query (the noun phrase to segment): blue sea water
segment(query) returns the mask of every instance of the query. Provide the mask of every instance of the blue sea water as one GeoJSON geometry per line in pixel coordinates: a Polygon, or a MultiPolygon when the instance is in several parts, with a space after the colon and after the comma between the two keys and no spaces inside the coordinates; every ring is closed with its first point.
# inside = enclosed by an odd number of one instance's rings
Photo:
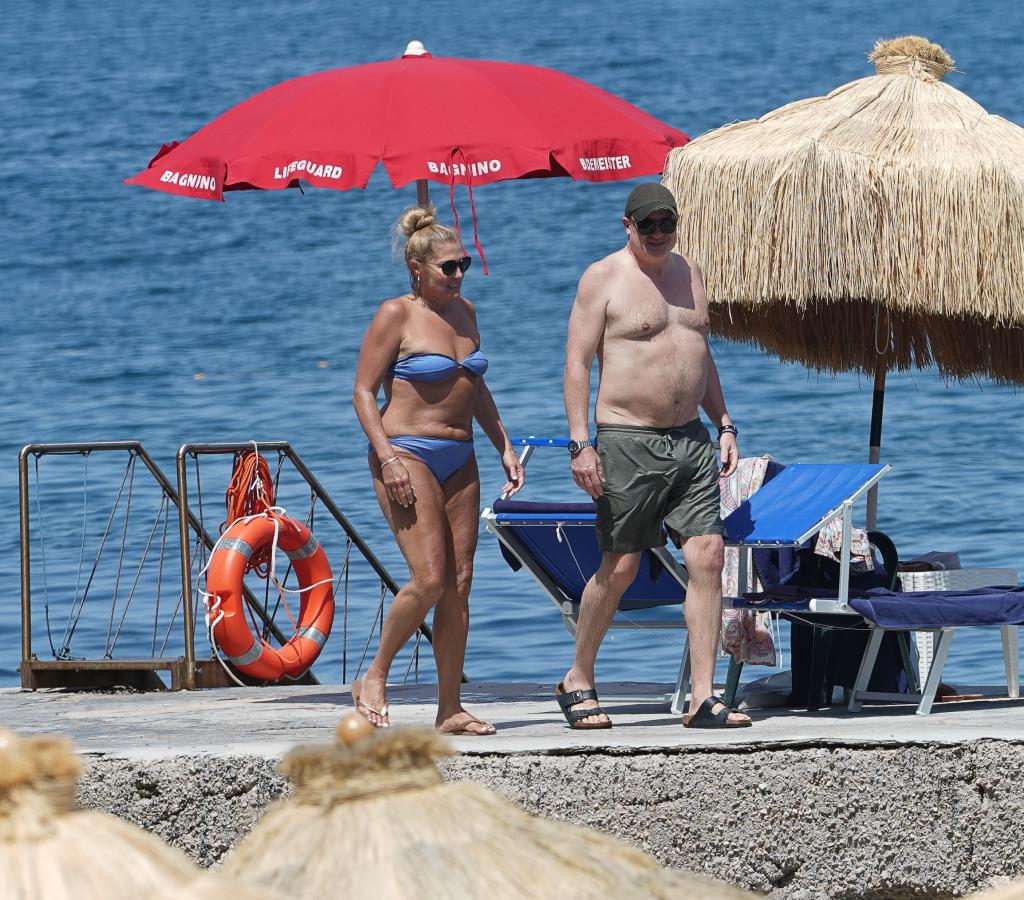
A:
{"type": "MultiPolygon", "coordinates": [[[[182,441],[289,439],[396,576],[404,567],[373,498],[365,468],[365,444],[349,402],[358,343],[378,301],[403,291],[406,275],[391,255],[388,229],[414,190],[393,191],[381,172],[365,191],[247,192],[219,204],[186,200],[123,185],[165,141],[184,138],[234,103],[288,77],[399,56],[408,39],[421,39],[435,54],[520,61],[564,70],[621,96],[693,136],[871,73],[865,58],[877,38],[918,32],[946,46],[959,68],[948,80],[994,113],[1024,124],[1024,74],[1018,62],[1024,9],[1016,0],[725,3],[697,0],[640,7],[604,0],[580,4],[449,3],[437,5],[304,0],[197,5],[179,2],[35,3],[8,0],[0,37],[4,127],[0,161],[0,267],[5,365],[0,368],[0,502],[0,685],[15,685],[19,654],[17,453],[28,442],[140,439],[169,474],[182,441]]],[[[581,270],[620,243],[619,211],[631,183],[595,185],[555,179],[490,185],[474,194],[492,274],[471,270],[464,290],[477,304],[484,346],[493,361],[487,379],[511,433],[563,433],[560,378],[565,320],[581,270]]],[[[959,551],[964,565],[1022,568],[1024,549],[1017,520],[1024,502],[1019,460],[1024,443],[1020,393],[986,382],[946,385],[930,370],[889,376],[883,456],[896,467],[882,488],[879,526],[896,538],[904,557],[934,549],[959,551]]],[[[872,384],[856,376],[825,377],[740,345],[717,340],[714,350],[743,451],[802,461],[861,460],[865,455],[872,384]]],[[[34,650],[49,657],[44,603],[57,647],[89,569],[121,478],[120,462],[95,458],[44,459],[39,466],[40,510],[34,529],[34,650]],[[47,538],[45,579],[39,537],[47,538]]],[[[511,575],[489,535],[481,534],[472,599],[474,619],[465,669],[478,680],[553,680],[567,667],[572,647],[556,610],[524,574],[511,575]]],[[[101,573],[77,627],[73,652],[99,655],[115,633],[153,522],[132,519],[118,604],[111,613],[112,573],[101,573]]],[[[612,633],[599,662],[601,679],[672,680],[678,660],[680,632],[612,633]]],[[[170,649],[181,643],[167,617],[174,602],[175,549],[166,561],[159,612],[152,583],[141,578],[116,653],[147,657],[168,633],[170,649]]],[[[317,672],[328,683],[352,674],[380,597],[374,579],[353,567],[349,640],[337,626],[317,672]]],[[[997,633],[959,635],[948,670],[952,680],[997,683],[1002,671],[997,633]]],[[[535,463],[526,496],[573,495],[562,454],[535,463]]],[[[203,469],[207,520],[216,525],[227,472],[222,460],[203,469]]],[[[479,436],[485,501],[502,481],[496,456],[479,436]]],[[[298,510],[308,499],[294,482],[282,489],[285,503],[298,510]]],[[[135,512],[158,504],[139,474],[135,512]]],[[[437,102],[437,116],[448,116],[463,100],[456,95],[437,102]]],[[[419,677],[433,680],[432,665],[423,653],[419,677]]],[[[334,535],[329,546],[336,566],[344,552],[334,535]]]]}

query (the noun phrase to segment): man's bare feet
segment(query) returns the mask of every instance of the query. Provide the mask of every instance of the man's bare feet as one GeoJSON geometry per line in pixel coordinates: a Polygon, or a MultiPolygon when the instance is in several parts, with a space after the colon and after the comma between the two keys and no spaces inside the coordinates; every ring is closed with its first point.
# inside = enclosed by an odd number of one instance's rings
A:
{"type": "Polygon", "coordinates": [[[463,709],[454,714],[444,718],[439,714],[434,727],[441,733],[455,736],[459,735],[470,736],[487,736],[495,734],[497,729],[493,724],[478,719],[467,711],[463,709]]]}
{"type": "Polygon", "coordinates": [[[578,729],[595,728],[608,728],[612,726],[610,718],[600,707],[596,694],[596,689],[577,676],[571,669],[564,679],[555,689],[556,697],[562,698],[558,701],[564,714],[573,713],[571,717],[567,715],[567,719],[571,719],[570,726],[578,729]],[[566,707],[565,702],[566,696],[575,692],[583,692],[593,694],[590,698],[582,699],[566,707]],[[576,717],[575,714],[587,709],[595,709],[594,715],[576,717]]]}
{"type": "Polygon", "coordinates": [[[368,675],[360,679],[353,680],[351,688],[352,698],[357,712],[365,717],[375,728],[388,728],[390,724],[384,682],[371,679],[368,675]]]}

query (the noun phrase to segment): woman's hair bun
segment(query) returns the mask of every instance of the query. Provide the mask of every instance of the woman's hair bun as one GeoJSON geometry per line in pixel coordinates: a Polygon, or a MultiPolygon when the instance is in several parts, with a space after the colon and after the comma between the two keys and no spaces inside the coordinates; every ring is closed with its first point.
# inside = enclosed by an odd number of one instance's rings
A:
{"type": "Polygon", "coordinates": [[[399,233],[407,238],[412,236],[417,231],[434,225],[436,220],[436,210],[432,207],[428,208],[418,207],[410,207],[403,212],[398,221],[396,229],[399,233]]]}

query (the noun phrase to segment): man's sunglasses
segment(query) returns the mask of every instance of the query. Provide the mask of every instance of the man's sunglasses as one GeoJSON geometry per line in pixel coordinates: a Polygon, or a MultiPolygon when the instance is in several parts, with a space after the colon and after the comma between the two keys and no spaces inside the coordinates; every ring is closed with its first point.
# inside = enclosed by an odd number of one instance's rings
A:
{"type": "Polygon", "coordinates": [[[470,268],[472,261],[471,256],[465,256],[460,259],[451,259],[438,263],[431,264],[439,267],[444,276],[451,277],[457,269],[464,273],[470,268]]]}
{"type": "Polygon", "coordinates": [[[657,230],[664,234],[670,234],[676,230],[677,224],[677,219],[673,217],[669,217],[658,220],[654,220],[649,218],[639,221],[633,220],[639,234],[646,235],[651,235],[657,230]]]}

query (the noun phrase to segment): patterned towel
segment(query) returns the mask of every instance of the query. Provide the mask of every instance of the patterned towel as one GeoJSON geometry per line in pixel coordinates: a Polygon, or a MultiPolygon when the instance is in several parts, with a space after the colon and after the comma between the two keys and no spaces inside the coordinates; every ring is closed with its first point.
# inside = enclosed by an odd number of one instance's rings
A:
{"type": "MultiPolygon", "coordinates": [[[[842,543],[842,517],[833,520],[824,527],[819,533],[815,548],[815,553],[839,562],[842,543]]],[[[866,531],[853,527],[851,538],[851,572],[860,573],[874,571],[874,562],[866,531]]]]}
{"type": "MultiPolygon", "coordinates": [[[[723,613],[721,651],[744,663],[773,666],[777,663],[769,613],[746,610],[725,609],[723,613]]],[[[729,477],[720,480],[721,494],[721,517],[725,518],[762,486],[771,456],[740,459],[736,469],[729,477]]],[[[722,581],[723,596],[737,596],[741,593],[739,585],[739,550],[735,547],[726,547],[722,581]]],[[[761,589],[755,573],[751,573],[753,580],[752,590],[757,591],[761,589]]]]}

